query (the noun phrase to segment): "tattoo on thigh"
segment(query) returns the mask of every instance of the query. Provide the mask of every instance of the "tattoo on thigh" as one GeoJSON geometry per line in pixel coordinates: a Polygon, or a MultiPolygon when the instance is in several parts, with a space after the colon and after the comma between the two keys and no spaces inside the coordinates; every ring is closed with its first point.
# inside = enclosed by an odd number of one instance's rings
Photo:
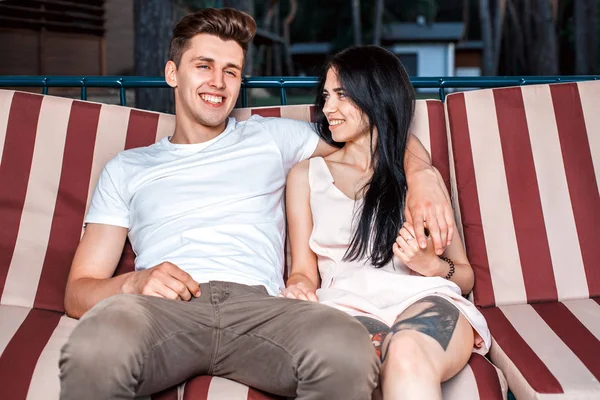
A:
{"type": "MultiPolygon", "coordinates": [[[[386,339],[389,348],[389,341],[394,334],[403,330],[414,330],[426,334],[434,339],[446,350],[454,332],[459,316],[459,310],[450,302],[438,296],[429,296],[414,304],[425,303],[425,308],[417,314],[411,317],[404,319],[398,319],[390,329],[389,338],[386,339]]],[[[387,351],[383,355],[384,360],[386,355],[387,351]]]]}
{"type": "Polygon", "coordinates": [[[389,331],[389,327],[384,323],[376,319],[370,317],[362,316],[356,316],[355,318],[364,325],[368,332],[376,353],[377,357],[381,359],[381,347],[385,338],[389,331]]]}

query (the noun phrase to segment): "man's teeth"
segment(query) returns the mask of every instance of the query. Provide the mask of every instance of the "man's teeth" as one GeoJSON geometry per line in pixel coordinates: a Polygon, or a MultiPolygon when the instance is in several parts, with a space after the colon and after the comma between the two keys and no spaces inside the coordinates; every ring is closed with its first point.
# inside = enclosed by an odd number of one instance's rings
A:
{"type": "Polygon", "coordinates": [[[201,98],[204,100],[211,103],[216,104],[221,103],[223,100],[223,98],[224,97],[211,95],[203,94],[202,93],[201,98]]]}
{"type": "Polygon", "coordinates": [[[344,122],[344,120],[331,120],[330,122],[329,120],[329,125],[338,125],[344,122]]]}

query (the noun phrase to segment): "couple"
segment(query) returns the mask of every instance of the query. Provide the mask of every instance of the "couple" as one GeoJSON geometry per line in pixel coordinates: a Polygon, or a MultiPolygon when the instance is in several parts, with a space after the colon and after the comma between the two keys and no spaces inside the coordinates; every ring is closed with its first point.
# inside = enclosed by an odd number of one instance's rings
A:
{"type": "Polygon", "coordinates": [[[374,47],[350,49],[334,58],[321,82],[318,105],[324,119],[317,125],[321,141],[310,124],[290,120],[255,117],[241,123],[229,117],[239,94],[246,47],[257,29],[252,17],[232,9],[207,9],[183,18],[175,28],[165,72],[166,82],[174,88],[177,109],[175,135],[148,147],[124,151],[105,165],[85,219],[86,229],[73,261],[64,301],[68,315],[82,319],[63,348],[60,359],[61,399],[126,399],[157,392],[201,373],[226,377],[275,394],[306,399],[368,399],[378,383],[381,367],[384,398],[440,398],[440,382],[458,373],[476,346],[486,349],[489,342],[482,316],[459,295],[470,291],[474,277],[458,239],[452,235],[454,223],[447,196],[420,143],[407,133],[413,107],[413,92],[404,70],[392,54],[374,47]],[[293,166],[288,187],[288,216],[294,268],[285,289],[282,275],[285,220],[283,203],[286,174],[293,166]],[[112,278],[127,236],[136,252],[136,271],[112,278]],[[380,359],[373,350],[367,329],[390,324],[380,359]],[[352,289],[363,276],[373,292],[352,289]],[[304,300],[315,300],[320,274],[322,281],[317,294],[326,305],[304,300]],[[405,221],[403,208],[414,226],[405,221]],[[425,223],[431,236],[423,235],[425,223]]]}

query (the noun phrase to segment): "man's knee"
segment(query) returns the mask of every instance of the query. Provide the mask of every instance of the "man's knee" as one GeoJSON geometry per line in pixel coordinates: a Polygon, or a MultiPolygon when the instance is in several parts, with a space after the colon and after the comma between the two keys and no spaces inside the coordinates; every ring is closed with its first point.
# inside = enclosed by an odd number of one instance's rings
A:
{"type": "Polygon", "coordinates": [[[143,335],[147,330],[148,322],[146,309],[139,297],[127,295],[117,295],[104,300],[86,314],[77,325],[62,350],[60,360],[61,370],[65,370],[66,364],[72,364],[72,368],[93,369],[108,367],[104,364],[116,365],[123,362],[125,358],[130,357],[137,351],[144,339],[143,335]]]}
{"type": "Polygon", "coordinates": [[[342,398],[353,399],[368,398],[377,383],[379,363],[367,331],[360,322],[342,312],[332,309],[331,312],[323,312],[310,321],[310,328],[306,331],[311,332],[305,343],[306,349],[306,355],[303,365],[299,365],[298,371],[300,382],[304,378],[308,381],[312,381],[318,386],[320,391],[324,391],[332,396],[327,398],[342,398]]]}

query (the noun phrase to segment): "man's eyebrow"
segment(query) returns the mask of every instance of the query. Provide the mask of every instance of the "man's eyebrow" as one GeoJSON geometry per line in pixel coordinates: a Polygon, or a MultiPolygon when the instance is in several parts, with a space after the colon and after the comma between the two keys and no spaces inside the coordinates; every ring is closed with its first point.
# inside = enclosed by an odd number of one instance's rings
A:
{"type": "MultiPolygon", "coordinates": [[[[191,62],[201,61],[215,64],[215,60],[213,58],[202,56],[196,56],[191,59],[191,62]]],[[[224,66],[227,68],[235,68],[241,71],[242,67],[234,63],[228,63],[224,66]]]]}
{"type": "Polygon", "coordinates": [[[200,61],[208,62],[210,63],[214,63],[215,60],[212,58],[201,56],[196,56],[191,59],[191,62],[200,61]]]}

